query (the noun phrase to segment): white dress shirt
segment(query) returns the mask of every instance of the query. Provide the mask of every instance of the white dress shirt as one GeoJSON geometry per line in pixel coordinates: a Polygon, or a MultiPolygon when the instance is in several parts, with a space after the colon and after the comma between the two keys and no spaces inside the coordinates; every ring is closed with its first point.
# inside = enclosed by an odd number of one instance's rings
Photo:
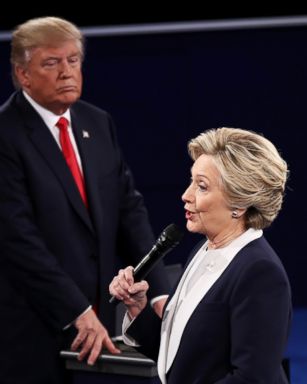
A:
{"type": "Polygon", "coordinates": [[[50,131],[56,142],[61,150],[59,135],[59,129],[56,125],[60,117],[64,117],[69,121],[68,130],[69,136],[76,156],[78,164],[80,168],[82,174],[83,174],[82,165],[78,149],[71,125],[71,117],[69,108],[64,114],[59,116],[41,106],[34,100],[23,90],[23,94],[28,101],[36,111],[39,114],[50,131]]]}

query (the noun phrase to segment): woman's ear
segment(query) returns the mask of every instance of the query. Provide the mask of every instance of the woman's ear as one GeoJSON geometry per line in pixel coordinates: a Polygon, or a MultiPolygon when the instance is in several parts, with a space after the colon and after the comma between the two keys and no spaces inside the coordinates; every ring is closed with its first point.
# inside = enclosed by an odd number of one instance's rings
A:
{"type": "Polygon", "coordinates": [[[241,216],[245,214],[246,210],[247,209],[240,208],[236,208],[232,210],[231,215],[232,218],[237,219],[241,217],[241,216]]]}

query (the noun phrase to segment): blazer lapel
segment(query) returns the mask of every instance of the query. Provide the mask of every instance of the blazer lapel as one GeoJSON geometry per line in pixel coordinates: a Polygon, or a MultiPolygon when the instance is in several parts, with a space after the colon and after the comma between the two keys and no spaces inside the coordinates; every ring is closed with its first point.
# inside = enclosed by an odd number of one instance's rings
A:
{"type": "MultiPolygon", "coordinates": [[[[171,366],[178,350],[181,338],[186,325],[195,309],[203,298],[222,274],[227,267],[230,261],[226,259],[220,251],[216,250],[214,252],[214,259],[218,262],[208,271],[204,271],[204,273],[186,295],[177,309],[176,315],[172,324],[171,333],[169,337],[168,350],[167,349],[165,372],[167,373],[171,366]],[[204,284],[204,277],[206,280],[206,284],[204,284]]],[[[206,255],[205,261],[210,264],[210,250],[206,255]]]]}
{"type": "Polygon", "coordinates": [[[163,314],[162,326],[161,327],[160,346],[158,359],[157,366],[158,373],[162,384],[166,384],[167,363],[169,350],[170,335],[172,330],[173,320],[177,306],[178,301],[181,290],[184,283],[187,275],[192,265],[190,262],[185,270],[174,293],[172,297],[167,304],[166,308],[163,314]]]}
{"type": "Polygon", "coordinates": [[[72,175],[58,146],[51,134],[39,115],[25,99],[22,94],[19,94],[18,105],[21,112],[24,116],[24,120],[29,133],[29,137],[33,144],[48,164],[61,184],[70,202],[80,217],[87,225],[91,231],[94,231],[87,209],[82,200],[72,175]]]}

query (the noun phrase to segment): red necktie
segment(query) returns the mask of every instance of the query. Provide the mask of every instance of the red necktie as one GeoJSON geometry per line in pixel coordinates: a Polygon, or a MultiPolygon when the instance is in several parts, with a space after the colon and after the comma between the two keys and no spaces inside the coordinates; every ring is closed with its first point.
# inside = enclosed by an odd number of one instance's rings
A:
{"type": "Polygon", "coordinates": [[[64,117],[60,117],[56,125],[60,129],[60,133],[59,137],[62,150],[64,157],[70,169],[76,183],[82,199],[85,205],[87,206],[87,199],[85,189],[83,176],[82,175],[80,169],[69,135],[68,131],[68,127],[69,121],[64,117]]]}

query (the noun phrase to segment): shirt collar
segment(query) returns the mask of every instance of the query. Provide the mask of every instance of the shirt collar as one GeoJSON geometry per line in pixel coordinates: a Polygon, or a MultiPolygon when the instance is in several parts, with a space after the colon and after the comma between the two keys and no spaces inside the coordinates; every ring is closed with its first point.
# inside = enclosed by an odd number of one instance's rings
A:
{"type": "Polygon", "coordinates": [[[71,118],[69,109],[63,114],[61,116],[57,115],[50,111],[40,105],[24,91],[23,90],[23,95],[40,116],[48,127],[54,127],[60,117],[65,117],[69,122],[69,128],[71,124],[71,118]]]}
{"type": "MultiPolygon", "coordinates": [[[[252,241],[259,238],[263,235],[263,231],[262,230],[258,230],[251,228],[245,231],[245,232],[235,239],[228,245],[226,247],[215,249],[217,250],[210,250],[210,252],[212,251],[218,255],[219,254],[223,254],[227,259],[230,258],[234,257],[235,254],[246,245],[252,241]]],[[[205,248],[208,244],[208,240],[205,244],[205,248]]]]}

